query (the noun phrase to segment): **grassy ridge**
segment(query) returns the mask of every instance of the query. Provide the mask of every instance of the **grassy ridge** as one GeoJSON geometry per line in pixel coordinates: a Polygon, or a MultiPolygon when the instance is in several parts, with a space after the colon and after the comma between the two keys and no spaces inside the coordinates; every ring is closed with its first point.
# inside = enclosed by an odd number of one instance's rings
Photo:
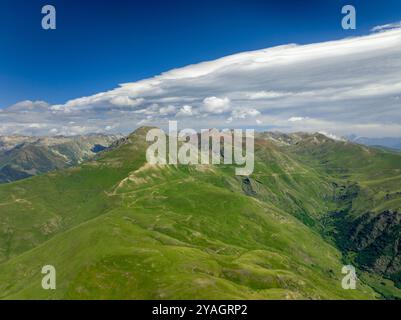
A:
{"type": "Polygon", "coordinates": [[[373,293],[367,286],[356,292],[342,290],[340,285],[341,267],[339,252],[295,218],[272,206],[250,197],[233,192],[215,184],[216,172],[200,172],[193,168],[155,168],[151,167],[131,174],[130,178],[114,189],[110,196],[118,206],[107,213],[60,234],[36,248],[8,261],[0,266],[1,284],[8,283],[7,287],[2,287],[0,291],[5,293],[4,298],[39,298],[101,299],[203,298],[262,299],[311,298],[374,298],[373,293]],[[58,288],[54,293],[40,289],[40,269],[42,264],[53,264],[58,271],[58,288]],[[172,183],[162,185],[167,177],[172,183]]]}
{"type": "Polygon", "coordinates": [[[333,177],[319,167],[311,165],[312,157],[279,147],[266,140],[258,140],[256,144],[256,165],[254,174],[248,179],[235,176],[232,166],[150,166],[145,164],[144,129],[136,132],[118,147],[79,167],[30,179],[0,187],[0,297],[4,299],[26,298],[89,299],[190,299],[205,298],[220,299],[372,299],[378,296],[365,283],[359,283],[358,290],[342,290],[341,284],[342,255],[333,245],[323,239],[319,233],[325,225],[322,220],[326,213],[336,208],[338,204],[333,196],[333,177]],[[41,267],[49,263],[57,268],[57,291],[41,290],[41,267]]]}

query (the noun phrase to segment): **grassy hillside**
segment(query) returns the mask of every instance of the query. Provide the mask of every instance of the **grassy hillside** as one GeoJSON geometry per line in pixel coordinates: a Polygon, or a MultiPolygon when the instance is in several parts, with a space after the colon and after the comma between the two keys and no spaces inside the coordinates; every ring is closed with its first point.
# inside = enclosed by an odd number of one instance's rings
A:
{"type": "Polygon", "coordinates": [[[342,290],[341,285],[343,256],[330,240],[323,237],[327,214],[338,208],[340,203],[334,195],[337,191],[332,182],[340,179],[313,163],[310,156],[263,138],[256,141],[256,167],[253,175],[248,178],[235,176],[233,166],[152,166],[145,163],[145,129],[140,129],[113,149],[78,167],[0,186],[0,297],[4,299],[26,298],[65,299],[276,299],[371,299],[379,297],[365,282],[372,282],[368,276],[358,283],[358,290],[342,290]],[[41,267],[48,264],[57,268],[57,290],[47,291],[41,288],[41,267]]]}
{"type": "Polygon", "coordinates": [[[401,237],[401,158],[400,153],[378,148],[370,148],[360,145],[343,141],[335,141],[318,134],[291,145],[287,148],[302,161],[333,179],[333,195],[337,208],[331,211],[321,219],[326,234],[333,236],[337,244],[346,254],[347,260],[367,271],[392,280],[399,289],[392,287],[391,283],[385,287],[386,280],[374,281],[373,285],[386,296],[389,296],[388,291],[393,291],[395,297],[401,297],[401,251],[401,245],[399,241],[401,237]]]}

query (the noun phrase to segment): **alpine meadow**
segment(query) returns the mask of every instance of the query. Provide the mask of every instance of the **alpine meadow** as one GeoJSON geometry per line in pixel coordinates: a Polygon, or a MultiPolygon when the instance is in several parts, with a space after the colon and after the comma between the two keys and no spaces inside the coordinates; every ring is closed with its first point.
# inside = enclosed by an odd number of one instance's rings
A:
{"type": "Polygon", "coordinates": [[[112,317],[125,305],[135,317],[143,311],[154,319],[204,317],[243,318],[261,312],[268,317],[276,306],[281,315],[305,306],[309,315],[323,316],[337,312],[352,317],[343,307],[346,303],[355,312],[387,312],[395,300],[401,300],[401,2],[397,0],[355,0],[348,4],[342,0],[277,1],[273,0],[132,0],[96,1],[68,0],[2,0],[0,18],[0,302],[30,313],[35,305],[52,318],[62,312],[77,314],[75,300],[95,300],[93,307],[104,316],[109,305],[112,317]],[[19,308],[14,300],[69,300],[59,309],[53,301],[19,308]],[[301,303],[267,300],[309,300],[301,303]],[[111,305],[106,300],[125,300],[111,305]],[[56,306],[56,313],[46,306],[56,306]]]}
{"type": "Polygon", "coordinates": [[[143,127],[117,142],[94,159],[76,167],[0,186],[1,222],[1,240],[0,289],[3,299],[212,299],[371,299],[382,297],[400,297],[400,253],[397,246],[400,235],[400,204],[401,154],[351,143],[335,141],[320,134],[298,134],[259,133],[255,140],[255,171],[251,177],[236,177],[232,166],[201,165],[148,165],[145,155],[147,146],[145,136],[149,128],[143,127]],[[357,290],[344,290],[341,286],[341,268],[345,261],[357,265],[362,272],[357,290]],[[41,288],[41,265],[52,264],[57,270],[57,290],[47,291],[41,288]]]}

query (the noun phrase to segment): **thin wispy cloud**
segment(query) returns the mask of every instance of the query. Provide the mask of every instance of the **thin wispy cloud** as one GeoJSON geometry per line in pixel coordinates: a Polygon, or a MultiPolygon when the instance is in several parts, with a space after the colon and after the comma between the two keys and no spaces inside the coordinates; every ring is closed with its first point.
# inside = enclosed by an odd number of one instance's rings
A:
{"type": "Polygon", "coordinates": [[[366,36],[306,45],[293,44],[237,54],[169,71],[155,77],[132,83],[121,84],[118,88],[91,96],[71,100],[59,105],[50,105],[43,101],[24,101],[0,111],[0,134],[79,134],[93,132],[117,132],[128,133],[143,124],[165,126],[167,121],[179,118],[182,126],[196,128],[221,127],[249,127],[287,131],[318,131],[331,133],[337,136],[352,133],[367,136],[401,136],[401,36],[401,30],[396,23],[372,28],[376,32],[366,36]]]}
{"type": "Polygon", "coordinates": [[[396,22],[388,24],[376,26],[370,30],[373,32],[379,32],[388,30],[393,29],[401,28],[401,20],[400,22],[396,22]]]}

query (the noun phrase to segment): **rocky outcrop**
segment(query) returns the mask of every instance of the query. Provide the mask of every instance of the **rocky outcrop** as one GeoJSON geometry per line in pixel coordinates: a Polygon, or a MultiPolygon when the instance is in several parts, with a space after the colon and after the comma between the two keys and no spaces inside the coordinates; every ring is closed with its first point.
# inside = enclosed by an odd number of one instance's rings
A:
{"type": "Polygon", "coordinates": [[[401,286],[401,212],[387,210],[375,215],[370,213],[366,213],[354,221],[349,231],[350,239],[349,249],[358,253],[356,261],[365,268],[388,277],[393,280],[401,286]]]}

